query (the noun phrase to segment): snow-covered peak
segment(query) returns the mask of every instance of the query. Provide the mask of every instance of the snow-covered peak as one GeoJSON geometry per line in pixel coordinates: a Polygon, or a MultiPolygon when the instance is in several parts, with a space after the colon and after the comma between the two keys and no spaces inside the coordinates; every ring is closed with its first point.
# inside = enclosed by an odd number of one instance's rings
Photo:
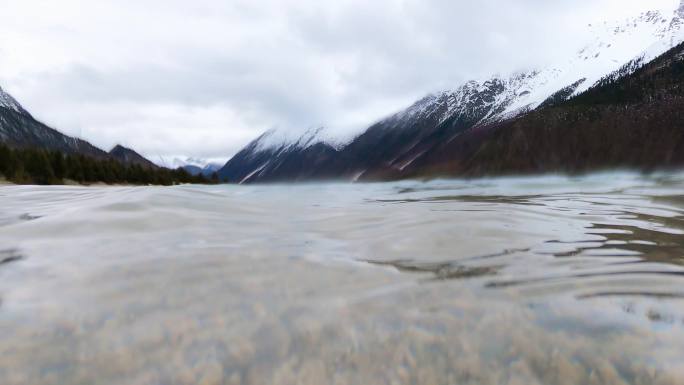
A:
{"type": "Polygon", "coordinates": [[[211,176],[215,172],[221,169],[221,168],[225,162],[217,162],[199,158],[187,157],[175,157],[171,163],[170,168],[175,169],[181,168],[193,176],[200,175],[207,177],[211,176]]]}
{"type": "MultiPolygon", "coordinates": [[[[512,103],[502,115],[510,115],[524,108],[536,108],[551,96],[562,90],[568,90],[566,97],[578,94],[587,90],[603,78],[617,72],[629,63],[647,63],[684,40],[684,29],[683,22],[684,2],[676,9],[663,9],[644,12],[632,19],[588,25],[593,39],[583,48],[566,61],[539,71],[529,85],[529,93],[512,103]]],[[[632,66],[630,70],[635,70],[639,66],[632,66]]]]}
{"type": "Polygon", "coordinates": [[[205,159],[189,157],[183,158],[175,157],[172,162],[172,169],[180,168],[188,166],[193,166],[201,168],[205,168],[208,166],[214,166],[217,164],[209,161],[205,159]]]}
{"type": "Polygon", "coordinates": [[[0,87],[0,106],[5,108],[10,109],[19,113],[28,115],[28,113],[12,96],[7,93],[0,87]]]}
{"type": "Polygon", "coordinates": [[[328,130],[324,127],[317,127],[315,128],[310,128],[304,131],[280,129],[276,128],[268,131],[263,134],[247,146],[252,153],[258,153],[266,151],[278,152],[279,153],[284,151],[300,149],[305,149],[319,143],[325,143],[336,148],[339,144],[337,138],[328,130]]]}
{"type": "Polygon", "coordinates": [[[657,55],[661,54],[662,47],[670,48],[678,43],[682,36],[681,31],[684,12],[684,1],[677,9],[670,9],[654,10],[642,13],[636,17],[616,22],[605,22],[601,24],[591,26],[591,31],[595,39],[578,54],[579,58],[586,61],[598,55],[608,55],[618,59],[624,59],[624,55],[634,55],[634,50],[652,51],[657,55]]]}
{"type": "Polygon", "coordinates": [[[487,121],[502,116],[509,106],[519,98],[523,98],[533,90],[540,72],[536,71],[514,73],[507,77],[498,75],[486,80],[470,81],[455,90],[445,91],[429,95],[415,103],[408,108],[382,121],[385,126],[399,129],[411,125],[417,121],[428,119],[432,120],[439,124],[456,115],[469,116],[478,121],[487,121]]]}

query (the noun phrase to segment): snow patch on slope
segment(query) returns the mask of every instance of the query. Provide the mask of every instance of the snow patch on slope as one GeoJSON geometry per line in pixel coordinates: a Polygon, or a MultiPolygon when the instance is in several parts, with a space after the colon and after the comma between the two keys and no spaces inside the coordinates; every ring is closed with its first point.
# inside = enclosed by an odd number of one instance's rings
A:
{"type": "Polygon", "coordinates": [[[12,110],[21,114],[29,115],[27,111],[10,95],[7,93],[0,87],[0,107],[3,107],[12,110]]]}
{"type": "Polygon", "coordinates": [[[270,160],[254,170],[243,178],[239,183],[239,184],[243,184],[248,181],[254,176],[258,173],[265,169],[271,162],[270,160]]]}
{"type": "Polygon", "coordinates": [[[325,131],[323,127],[311,128],[303,132],[299,132],[291,130],[279,129],[271,129],[258,138],[255,144],[255,151],[263,151],[273,149],[278,149],[292,147],[300,149],[304,149],[324,140],[322,133],[325,131]]]}
{"type": "Polygon", "coordinates": [[[272,129],[266,132],[249,144],[246,148],[253,155],[265,152],[271,152],[277,155],[290,151],[304,150],[317,144],[322,143],[337,149],[340,149],[350,142],[354,138],[347,138],[337,135],[325,127],[317,127],[302,131],[282,129],[272,129]]]}
{"type": "Polygon", "coordinates": [[[598,25],[589,25],[593,40],[566,62],[544,69],[515,73],[508,77],[498,75],[488,79],[467,82],[459,88],[429,95],[403,111],[383,121],[396,123],[392,126],[399,127],[420,119],[428,119],[437,114],[438,122],[442,123],[451,117],[471,113],[476,108],[488,113],[479,123],[484,123],[511,118],[538,107],[549,98],[563,90],[569,90],[565,98],[584,92],[603,78],[620,70],[628,63],[635,63],[631,70],[636,70],[639,63],[645,64],[684,40],[684,0],[678,9],[655,10],[643,13],[637,17],[617,22],[605,22],[598,25]]]}
{"type": "Polygon", "coordinates": [[[642,13],[638,17],[618,22],[606,22],[596,25],[588,25],[594,38],[591,42],[565,63],[540,71],[529,84],[530,93],[514,102],[507,108],[506,113],[513,113],[517,109],[525,107],[536,108],[553,94],[583,79],[570,96],[579,94],[590,88],[603,78],[621,69],[629,62],[647,63],[684,40],[683,16],[684,12],[684,0],[678,9],[655,10],[642,13]]]}

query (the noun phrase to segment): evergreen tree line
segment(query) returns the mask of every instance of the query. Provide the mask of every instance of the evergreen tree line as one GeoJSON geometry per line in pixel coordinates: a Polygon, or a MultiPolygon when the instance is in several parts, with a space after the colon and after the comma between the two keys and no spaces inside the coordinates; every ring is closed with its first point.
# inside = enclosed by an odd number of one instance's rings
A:
{"type": "Polygon", "coordinates": [[[14,149],[0,143],[0,174],[10,181],[19,184],[38,184],[42,185],[57,184],[63,184],[67,179],[83,184],[87,184],[100,182],[108,184],[165,185],[169,185],[185,183],[204,184],[218,183],[218,177],[215,172],[210,179],[201,175],[193,176],[181,168],[174,170],[164,168],[152,169],[133,164],[124,164],[114,159],[98,159],[82,155],[70,154],[64,154],[60,152],[41,149],[23,148],[14,149]]]}

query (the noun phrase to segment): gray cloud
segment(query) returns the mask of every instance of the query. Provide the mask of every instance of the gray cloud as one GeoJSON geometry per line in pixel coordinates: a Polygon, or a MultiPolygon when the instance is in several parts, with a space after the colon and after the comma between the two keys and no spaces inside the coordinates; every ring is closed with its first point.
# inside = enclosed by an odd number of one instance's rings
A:
{"type": "Polygon", "coordinates": [[[133,146],[150,157],[181,155],[226,158],[263,131],[273,127],[298,130],[323,124],[341,132],[353,132],[431,92],[456,86],[464,80],[533,67],[555,61],[584,41],[586,23],[628,16],[645,9],[670,5],[678,0],[639,1],[635,0],[512,1],[386,0],[370,1],[346,0],[331,2],[285,0],[233,1],[127,0],[66,0],[59,3],[41,0],[4,3],[0,21],[0,84],[19,99],[33,114],[67,133],[82,136],[99,146],[109,147],[119,142],[133,146]]]}

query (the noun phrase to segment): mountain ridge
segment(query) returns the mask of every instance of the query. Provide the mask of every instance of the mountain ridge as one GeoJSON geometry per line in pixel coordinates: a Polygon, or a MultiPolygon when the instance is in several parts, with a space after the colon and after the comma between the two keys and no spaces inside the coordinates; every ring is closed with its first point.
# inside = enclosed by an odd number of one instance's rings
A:
{"type": "MultiPolygon", "coordinates": [[[[459,168],[458,174],[476,176],[494,174],[556,172],[576,173],[605,168],[625,167],[645,171],[684,166],[684,98],[684,42],[672,49],[628,76],[616,79],[610,79],[559,106],[540,110],[506,123],[490,131],[477,150],[459,164],[450,164],[459,168]],[[537,151],[526,151],[534,147],[537,151]]],[[[427,169],[413,171],[415,175],[434,173],[438,161],[423,162],[427,169]]],[[[455,170],[447,170],[446,174],[453,174],[455,170]]]]}
{"type": "Polygon", "coordinates": [[[108,154],[113,158],[117,160],[123,164],[132,165],[138,165],[145,168],[150,169],[159,169],[159,166],[150,161],[135,151],[129,148],[123,146],[119,144],[117,144],[110,150],[108,154]]]}
{"type": "Polygon", "coordinates": [[[0,142],[12,147],[27,148],[37,147],[60,151],[69,154],[81,154],[100,159],[108,158],[108,154],[104,151],[81,139],[67,136],[35,119],[17,103],[19,107],[15,108],[4,106],[0,106],[0,142]]]}

